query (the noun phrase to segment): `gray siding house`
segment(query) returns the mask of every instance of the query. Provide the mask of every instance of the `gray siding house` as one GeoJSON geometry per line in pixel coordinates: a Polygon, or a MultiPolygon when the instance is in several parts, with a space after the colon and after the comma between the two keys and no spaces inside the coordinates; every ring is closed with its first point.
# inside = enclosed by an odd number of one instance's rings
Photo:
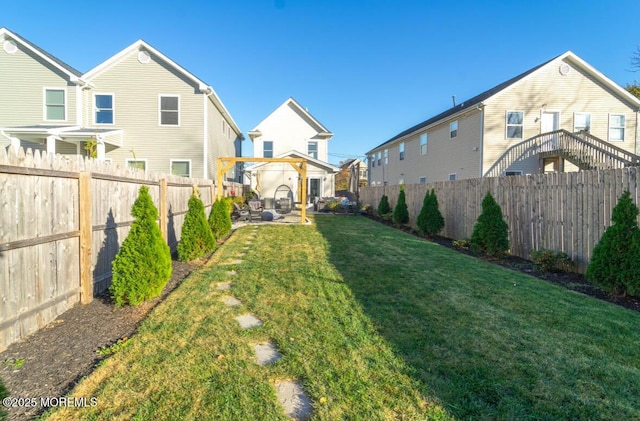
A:
{"type": "MultiPolygon", "coordinates": [[[[73,155],[84,155],[87,142],[95,144],[97,157],[119,165],[126,165],[169,174],[214,179],[216,172],[216,158],[222,156],[241,156],[242,133],[212,87],[201,80],[144,41],[137,41],[86,73],[82,74],[6,28],[0,28],[0,39],[4,47],[0,52],[0,134],[2,145],[24,146],[49,152],[73,155]]],[[[240,181],[240,171],[232,170],[227,173],[227,180],[240,181]]]]}
{"type": "Polygon", "coordinates": [[[640,101],[576,55],[569,51],[527,71],[503,83],[401,132],[368,152],[369,170],[369,186],[421,183],[491,176],[530,174],[553,171],[577,171],[581,169],[608,168],[638,165],[640,101]]]}

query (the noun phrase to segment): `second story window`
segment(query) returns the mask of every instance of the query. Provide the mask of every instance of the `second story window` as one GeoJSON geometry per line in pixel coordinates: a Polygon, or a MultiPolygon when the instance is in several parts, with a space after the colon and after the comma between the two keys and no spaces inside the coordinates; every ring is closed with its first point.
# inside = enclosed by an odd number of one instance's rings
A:
{"type": "Polygon", "coordinates": [[[95,124],[114,124],[114,118],[113,95],[109,94],[95,94],[94,100],[95,118],[95,124]]]}
{"type": "Polygon", "coordinates": [[[45,120],[60,120],[62,121],[66,120],[66,106],[65,89],[45,89],[45,120]]]}
{"type": "Polygon", "coordinates": [[[405,146],[404,142],[403,142],[399,144],[399,158],[400,160],[404,160],[405,154],[405,146]]]}
{"type": "Polygon", "coordinates": [[[384,152],[384,164],[387,165],[388,163],[388,149],[385,149],[384,152]]]}
{"type": "Polygon", "coordinates": [[[179,109],[179,96],[161,95],[159,101],[160,125],[165,126],[179,126],[180,122],[179,109]]]}
{"type": "Polygon", "coordinates": [[[427,133],[424,133],[420,135],[420,153],[421,155],[425,155],[427,152],[428,137],[427,133]]]}
{"type": "Polygon", "coordinates": [[[273,141],[264,141],[263,144],[263,157],[266,158],[273,158],[273,141]]]}
{"type": "Polygon", "coordinates": [[[625,114],[609,114],[609,141],[624,141],[625,137],[625,114]]]}
{"type": "Polygon", "coordinates": [[[524,113],[521,111],[507,111],[506,116],[506,139],[523,139],[523,129],[524,113]]]}
{"type": "Polygon", "coordinates": [[[377,154],[377,165],[379,166],[383,165],[381,163],[381,153],[380,150],[377,154]]]}
{"type": "Polygon", "coordinates": [[[455,122],[450,123],[450,139],[455,139],[458,135],[458,121],[453,121],[455,122]]]}
{"type": "Polygon", "coordinates": [[[375,154],[369,157],[369,161],[372,168],[375,167],[376,162],[375,158],[375,154]]]}
{"type": "Polygon", "coordinates": [[[307,154],[313,158],[318,159],[318,142],[312,141],[314,142],[309,141],[311,142],[308,142],[308,152],[307,154]]]}

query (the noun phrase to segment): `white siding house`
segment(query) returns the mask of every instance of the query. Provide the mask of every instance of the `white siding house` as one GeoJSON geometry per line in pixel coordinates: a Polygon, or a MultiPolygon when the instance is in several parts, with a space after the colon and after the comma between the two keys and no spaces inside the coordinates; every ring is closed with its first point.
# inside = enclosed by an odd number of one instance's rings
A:
{"type": "MultiPolygon", "coordinates": [[[[248,133],[253,143],[255,157],[266,158],[280,158],[284,157],[303,158],[308,159],[307,174],[307,196],[309,202],[313,202],[314,198],[332,196],[335,192],[335,176],[339,169],[328,163],[329,140],[334,136],[327,129],[293,98],[289,98],[248,133]]],[[[284,195],[291,197],[293,201],[298,201],[298,174],[288,163],[258,163],[246,169],[250,179],[251,188],[264,199],[276,199],[284,195]]]]}

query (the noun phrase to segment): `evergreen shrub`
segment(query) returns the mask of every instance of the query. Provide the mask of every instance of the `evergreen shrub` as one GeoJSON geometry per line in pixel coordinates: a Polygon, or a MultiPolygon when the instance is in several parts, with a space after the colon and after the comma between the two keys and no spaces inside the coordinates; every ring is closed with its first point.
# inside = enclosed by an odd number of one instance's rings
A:
{"type": "Polygon", "coordinates": [[[215,201],[212,206],[209,216],[208,223],[215,239],[224,239],[231,231],[232,225],[231,214],[233,206],[233,201],[226,198],[222,198],[215,201]],[[231,212],[229,206],[231,206],[231,212]]]}
{"type": "Polygon", "coordinates": [[[110,290],[118,307],[127,304],[135,306],[144,301],[159,296],[171,277],[172,266],[170,249],[162,237],[159,226],[156,222],[158,218],[158,212],[148,191],[148,187],[144,186],[140,188],[138,197],[132,207],[131,213],[134,218],[130,231],[125,239],[112,264],[112,283],[110,290]]]}
{"type": "MultiPolygon", "coordinates": [[[[216,245],[215,239],[206,217],[203,204],[199,197],[197,191],[194,191],[189,200],[188,205],[188,211],[185,217],[181,232],[181,238],[177,247],[178,259],[185,262],[194,260],[201,257],[214,250],[216,245]]],[[[224,210],[226,213],[226,204],[223,203],[224,210]]]]}
{"type": "Polygon", "coordinates": [[[392,212],[388,199],[387,195],[383,195],[380,200],[377,208],[377,212],[379,217],[384,219],[388,219],[388,215],[392,212]]]}
{"type": "Polygon", "coordinates": [[[418,229],[423,235],[432,236],[436,234],[442,230],[444,226],[444,219],[439,209],[437,197],[433,188],[431,191],[426,193],[424,198],[422,207],[417,219],[417,225],[418,229]]]}
{"type": "Polygon", "coordinates": [[[407,204],[406,205],[405,189],[404,185],[400,185],[400,191],[396,205],[393,211],[392,219],[395,224],[406,224],[409,220],[409,216],[407,204]]]}
{"type": "Polygon", "coordinates": [[[612,225],[606,229],[600,240],[594,249],[585,276],[588,281],[601,287],[608,292],[615,294],[627,294],[633,296],[640,296],[640,230],[637,223],[638,208],[633,202],[629,192],[625,191],[612,211],[612,225]]]}
{"type": "Polygon", "coordinates": [[[533,261],[539,270],[546,272],[552,272],[569,269],[571,264],[571,260],[567,254],[563,252],[546,249],[541,249],[539,250],[532,250],[530,253],[533,261]]]}
{"type": "Polygon", "coordinates": [[[507,223],[504,221],[501,208],[489,191],[485,196],[482,202],[482,212],[474,226],[471,239],[471,246],[474,251],[490,256],[501,256],[507,253],[509,249],[508,228],[507,223]]]}

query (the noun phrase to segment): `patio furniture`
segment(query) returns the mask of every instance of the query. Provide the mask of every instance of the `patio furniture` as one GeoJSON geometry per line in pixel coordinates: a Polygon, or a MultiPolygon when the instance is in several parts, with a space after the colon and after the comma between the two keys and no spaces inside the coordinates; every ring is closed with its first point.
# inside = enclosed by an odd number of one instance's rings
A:
{"type": "Polygon", "coordinates": [[[250,221],[253,221],[254,219],[261,220],[261,216],[264,209],[260,200],[248,200],[249,209],[250,217],[250,221]]]}
{"type": "Polygon", "coordinates": [[[232,220],[233,222],[244,221],[248,221],[250,218],[250,211],[242,207],[237,203],[234,203],[234,209],[231,215],[232,220]]]}

